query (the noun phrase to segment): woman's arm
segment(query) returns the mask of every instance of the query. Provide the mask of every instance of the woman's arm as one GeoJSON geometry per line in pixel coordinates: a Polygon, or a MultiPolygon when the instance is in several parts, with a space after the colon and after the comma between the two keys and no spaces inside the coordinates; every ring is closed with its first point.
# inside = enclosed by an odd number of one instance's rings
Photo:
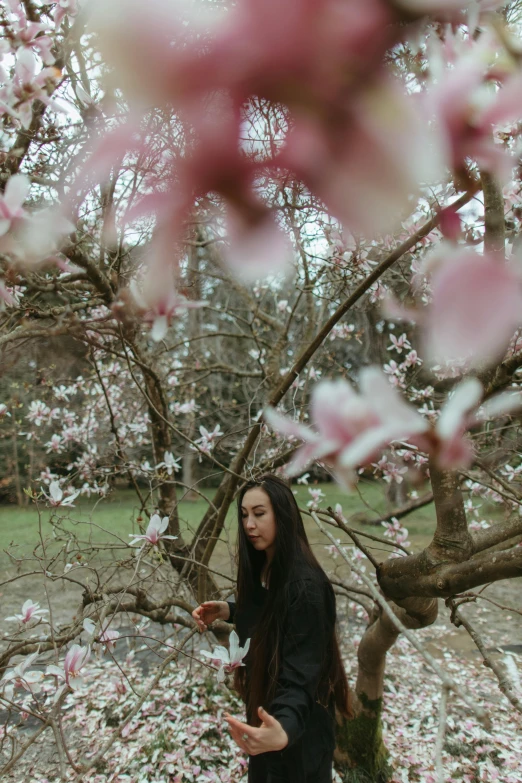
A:
{"type": "Polygon", "coordinates": [[[288,747],[295,743],[303,733],[315,702],[317,689],[326,660],[329,643],[335,622],[335,607],[332,613],[327,603],[326,589],[321,585],[310,579],[305,579],[294,583],[294,596],[290,604],[282,646],[280,667],[275,696],[267,709],[281,724],[288,737],[288,747]]]}
{"type": "Polygon", "coordinates": [[[228,620],[229,623],[234,623],[235,620],[236,602],[234,598],[230,598],[225,602],[227,603],[229,607],[230,613],[228,620]]]}

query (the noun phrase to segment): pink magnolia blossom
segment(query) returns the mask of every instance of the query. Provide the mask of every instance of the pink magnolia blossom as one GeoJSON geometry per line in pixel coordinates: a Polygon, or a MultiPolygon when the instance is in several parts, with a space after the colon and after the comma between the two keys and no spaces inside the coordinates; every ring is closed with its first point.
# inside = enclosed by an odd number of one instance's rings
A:
{"type": "Polygon", "coordinates": [[[410,543],[408,540],[408,529],[402,526],[401,522],[396,517],[392,517],[389,523],[386,521],[381,523],[385,528],[384,536],[391,539],[395,543],[404,547],[409,547],[410,543]]]}
{"type": "Polygon", "coordinates": [[[311,421],[316,426],[316,431],[295,422],[272,409],[265,410],[265,419],[270,426],[281,434],[299,438],[305,441],[305,445],[297,451],[287,469],[288,475],[298,475],[313,460],[319,460],[331,465],[341,482],[349,486],[355,483],[355,467],[372,461],[381,448],[395,440],[402,440],[427,431],[430,426],[412,407],[405,403],[378,368],[370,367],[362,370],[359,377],[360,394],[356,392],[348,382],[342,379],[334,381],[322,381],[313,388],[311,407],[311,421]]]}
{"type": "Polygon", "coordinates": [[[437,420],[430,432],[409,438],[411,442],[422,450],[434,455],[439,466],[444,469],[468,468],[473,458],[473,450],[471,442],[466,434],[467,430],[485,421],[512,414],[522,408],[522,391],[507,391],[494,396],[480,405],[483,392],[482,384],[476,378],[468,377],[458,384],[441,410],[437,420]]]}
{"type": "Polygon", "coordinates": [[[58,248],[65,236],[75,230],[75,226],[59,209],[53,207],[32,213],[23,223],[14,243],[8,249],[21,264],[37,265],[42,262],[52,262],[64,271],[69,272],[73,271],[72,265],[67,265],[60,256],[56,255],[58,248]]]}
{"type": "MultiPolygon", "coordinates": [[[[151,516],[145,535],[136,535],[128,545],[133,546],[141,540],[155,546],[157,546],[160,540],[173,540],[178,538],[178,536],[167,535],[163,535],[163,531],[167,529],[169,521],[169,517],[167,516],[161,518],[158,513],[151,516]]],[[[134,534],[128,534],[131,536],[134,534]]]]}
{"type": "MultiPolygon", "coordinates": [[[[187,126],[188,149],[172,165],[176,191],[156,190],[145,200],[160,217],[159,226],[176,226],[179,232],[198,198],[216,193],[225,203],[228,246],[224,256],[233,273],[249,281],[285,268],[291,256],[290,247],[273,216],[256,194],[256,179],[269,168],[277,178],[285,167],[305,181],[335,214],[358,229],[372,234],[394,224],[420,183],[440,172],[437,144],[427,154],[426,123],[419,118],[415,100],[406,97],[396,85],[383,79],[381,62],[384,52],[397,39],[399,26],[393,24],[398,11],[382,0],[368,0],[363,7],[355,0],[292,0],[288,2],[243,0],[230,8],[208,15],[206,7],[193,8],[187,3],[154,0],[145,5],[137,0],[100,0],[92,4],[91,22],[107,61],[112,62],[137,111],[142,100],[177,107],[182,122],[187,126]],[[287,105],[292,118],[283,151],[268,161],[247,155],[243,141],[245,107],[252,95],[287,105]],[[361,82],[372,87],[361,90],[361,82]]],[[[157,331],[165,332],[165,312],[157,331]]]]}
{"type": "Polygon", "coordinates": [[[224,434],[221,430],[219,423],[211,433],[204,426],[200,426],[201,437],[194,442],[199,445],[199,450],[210,456],[216,440],[224,434]]]}
{"type": "Polygon", "coordinates": [[[522,270],[518,269],[515,262],[506,263],[489,255],[481,255],[471,250],[459,248],[449,253],[431,277],[432,301],[427,310],[424,322],[424,342],[427,355],[436,362],[465,360],[468,367],[478,367],[501,358],[507,349],[509,341],[516,329],[522,322],[522,270]]]}
{"type": "Polygon", "coordinates": [[[391,345],[386,350],[396,350],[400,355],[403,350],[410,350],[411,346],[407,338],[406,333],[402,333],[399,338],[392,334],[390,335],[391,345]]]}
{"type": "Polygon", "coordinates": [[[379,81],[353,99],[341,118],[314,116],[305,113],[297,115],[280,158],[281,164],[293,171],[323,200],[331,212],[353,231],[370,236],[390,230],[400,223],[401,214],[409,207],[412,192],[417,191],[420,181],[433,181],[442,172],[444,151],[435,135],[428,138],[426,121],[421,116],[418,104],[412,97],[405,96],[401,88],[393,82],[379,81]]]}
{"type": "Polygon", "coordinates": [[[217,676],[217,681],[222,683],[225,679],[225,674],[230,673],[235,669],[241,666],[244,666],[243,659],[248,652],[250,645],[250,639],[247,639],[244,648],[239,647],[239,637],[234,629],[229,636],[229,642],[230,646],[228,650],[223,646],[219,645],[214,648],[213,652],[203,651],[199,651],[202,656],[209,658],[219,664],[217,676]]]}
{"type": "Polygon", "coordinates": [[[161,259],[156,259],[154,263],[149,266],[140,287],[134,279],[130,284],[130,290],[135,303],[141,312],[142,317],[145,322],[151,324],[151,338],[155,341],[162,340],[166,335],[171,321],[190,309],[197,308],[204,306],[206,302],[191,302],[176,291],[172,269],[169,265],[161,263],[161,259]]]}
{"type": "Polygon", "coordinates": [[[58,112],[63,110],[65,104],[49,96],[49,89],[54,87],[61,77],[61,71],[53,66],[46,67],[37,73],[37,64],[32,51],[27,48],[21,48],[18,53],[14,71],[14,77],[9,86],[9,90],[6,94],[6,100],[1,101],[0,112],[9,114],[18,120],[24,129],[28,129],[32,120],[32,112],[33,102],[38,99],[58,112]]]}
{"type": "Polygon", "coordinates": [[[325,495],[320,488],[309,488],[308,491],[311,496],[311,500],[307,502],[307,507],[313,510],[318,510],[320,503],[324,499],[325,495]]]}
{"type": "MultiPolygon", "coordinates": [[[[296,453],[287,467],[287,475],[297,475],[313,460],[324,462],[332,467],[341,484],[351,488],[356,482],[355,468],[373,462],[382,448],[394,441],[405,441],[434,457],[442,469],[455,469],[468,467],[473,456],[471,443],[466,433],[468,429],[484,421],[510,414],[522,408],[522,392],[512,391],[497,395],[479,406],[484,389],[476,378],[465,378],[455,389],[443,407],[435,423],[431,425],[400,397],[378,368],[365,368],[360,375],[360,394],[356,393],[345,380],[323,381],[312,390],[311,418],[315,431],[284,416],[272,409],[267,409],[264,415],[268,425],[284,436],[303,440],[304,444],[296,453]]],[[[402,478],[400,470],[392,470],[394,479],[402,478]]],[[[379,464],[386,465],[387,461],[384,457],[379,464]]]]}
{"type": "MultiPolygon", "coordinates": [[[[15,307],[18,303],[18,298],[16,294],[14,295],[6,286],[4,280],[0,279],[0,311],[7,307],[15,307]]],[[[1,217],[0,219],[0,226],[1,224],[1,217]]]]}
{"type": "Polygon", "coordinates": [[[66,16],[75,16],[78,12],[78,0],[58,0],[55,6],[53,14],[53,18],[56,30],[58,30],[63,20],[66,16]]]}
{"type": "Polygon", "coordinates": [[[26,16],[22,4],[17,2],[11,2],[12,11],[14,15],[14,19],[10,23],[9,35],[1,42],[5,45],[0,48],[0,52],[8,48],[12,51],[15,51],[21,47],[25,47],[36,50],[45,64],[53,63],[54,58],[51,52],[53,43],[51,39],[48,35],[39,35],[41,33],[49,30],[49,25],[28,20],[26,16]]]}
{"type": "Polygon", "coordinates": [[[200,425],[200,433],[203,439],[209,443],[213,443],[217,438],[222,436],[225,433],[223,433],[219,424],[217,424],[214,429],[210,432],[204,427],[200,425]]]}
{"type": "Polygon", "coordinates": [[[460,217],[457,211],[451,205],[439,211],[440,213],[440,218],[439,227],[441,232],[445,238],[455,242],[461,237],[462,231],[462,226],[460,217]]]}
{"type": "Polygon", "coordinates": [[[11,228],[16,226],[20,221],[27,216],[27,212],[22,208],[29,192],[31,183],[28,177],[23,174],[18,174],[11,177],[7,182],[4,193],[0,198],[0,237],[7,233],[11,228]]]}
{"type": "Polygon", "coordinates": [[[491,41],[486,36],[467,53],[461,55],[441,76],[438,83],[428,92],[427,102],[446,139],[452,168],[458,173],[464,173],[466,158],[472,158],[482,169],[506,178],[514,162],[507,153],[505,148],[494,141],[493,130],[496,125],[519,117],[519,100],[522,78],[518,73],[507,79],[502,87],[496,92],[487,73],[488,63],[494,63],[494,54],[491,49],[491,41]]]}
{"type": "Polygon", "coordinates": [[[23,605],[21,614],[17,614],[5,618],[6,621],[16,621],[25,624],[29,623],[32,619],[36,619],[49,612],[48,610],[39,608],[40,606],[38,602],[34,603],[31,599],[27,599],[23,605]]]}
{"type": "Polygon", "coordinates": [[[234,6],[217,12],[200,3],[196,5],[176,0],[154,0],[145,5],[137,0],[114,0],[109,4],[99,0],[92,4],[91,24],[98,31],[103,52],[116,67],[127,88],[135,94],[140,92],[170,101],[226,88],[233,90],[239,101],[253,93],[275,101],[285,100],[304,101],[329,99],[346,77],[346,61],[355,73],[379,64],[380,57],[396,34],[389,23],[394,15],[382,0],[369,0],[362,9],[357,0],[290,0],[284,4],[271,0],[260,4],[252,0],[242,0],[234,6]],[[140,61],[149,63],[146,72],[139,66],[140,61]]]}
{"type": "Polygon", "coordinates": [[[67,689],[77,690],[84,681],[79,672],[85,665],[89,659],[91,654],[90,646],[82,647],[77,644],[73,644],[65,656],[62,667],[52,664],[47,666],[45,674],[55,676],[60,679],[65,680],[63,684],[56,692],[54,696],[54,703],[58,700],[61,694],[67,689]]]}

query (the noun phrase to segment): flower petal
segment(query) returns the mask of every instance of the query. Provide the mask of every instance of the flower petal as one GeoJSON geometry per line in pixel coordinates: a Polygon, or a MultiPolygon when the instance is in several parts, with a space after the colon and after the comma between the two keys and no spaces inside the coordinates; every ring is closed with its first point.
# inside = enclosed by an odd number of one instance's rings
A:
{"type": "Polygon", "coordinates": [[[436,431],[440,438],[444,440],[452,438],[458,432],[465,427],[468,414],[473,408],[477,406],[483,393],[483,389],[482,385],[478,379],[471,377],[463,380],[455,389],[452,395],[442,408],[436,426],[436,431]]]}
{"type": "Polygon", "coordinates": [[[12,213],[19,209],[20,209],[26,199],[30,189],[31,183],[28,177],[23,174],[16,174],[9,179],[6,185],[4,197],[4,201],[12,213]]]}
{"type": "Polygon", "coordinates": [[[490,363],[502,357],[516,328],[522,321],[522,285],[514,266],[494,258],[479,255],[472,251],[464,250],[447,259],[432,277],[433,300],[428,310],[424,339],[426,351],[434,362],[467,360],[470,367],[479,367],[485,362],[490,363]]]}

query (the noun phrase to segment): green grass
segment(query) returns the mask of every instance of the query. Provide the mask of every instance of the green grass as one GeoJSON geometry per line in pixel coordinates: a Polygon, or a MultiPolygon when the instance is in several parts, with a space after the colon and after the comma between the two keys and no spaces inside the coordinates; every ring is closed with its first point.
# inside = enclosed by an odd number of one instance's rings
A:
{"type": "MultiPolygon", "coordinates": [[[[41,538],[45,541],[46,556],[51,556],[63,546],[67,536],[74,534],[83,548],[88,542],[109,545],[114,558],[127,558],[129,551],[126,546],[130,540],[129,535],[139,533],[138,521],[139,503],[133,490],[115,492],[104,500],[83,498],[70,510],[57,509],[53,511],[41,505],[39,514],[34,502],[26,507],[0,506],[0,558],[5,561],[7,548],[13,557],[19,559],[43,554],[41,538]]],[[[357,491],[348,494],[334,483],[318,485],[326,495],[321,504],[322,508],[340,503],[346,518],[356,527],[381,536],[384,528],[362,525],[361,516],[371,519],[389,510],[382,484],[361,480],[357,491]]],[[[419,551],[430,541],[435,525],[434,505],[430,504],[414,512],[403,520],[403,524],[408,528],[414,551],[419,551]]],[[[235,506],[231,506],[221,538],[216,547],[212,562],[214,569],[230,573],[237,528],[235,506]]],[[[181,501],[179,505],[181,533],[185,541],[191,540],[207,507],[205,500],[200,498],[193,502],[181,501]]],[[[328,556],[323,547],[330,543],[321,533],[311,518],[306,516],[305,523],[310,542],[322,562],[328,556]]],[[[304,509],[311,498],[307,486],[294,486],[298,503],[304,509]]],[[[375,554],[384,557],[385,549],[376,543],[375,554]]],[[[342,542],[347,541],[347,535],[333,531],[342,542]]],[[[207,494],[211,499],[213,490],[207,490],[207,494]]],[[[145,517],[142,524],[148,524],[145,517]]]]}

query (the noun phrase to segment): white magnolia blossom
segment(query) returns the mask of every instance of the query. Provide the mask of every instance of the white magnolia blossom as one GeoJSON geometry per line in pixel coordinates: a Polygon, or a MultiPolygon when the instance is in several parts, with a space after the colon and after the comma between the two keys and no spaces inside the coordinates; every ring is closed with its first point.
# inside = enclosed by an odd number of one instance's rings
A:
{"type": "Polygon", "coordinates": [[[223,646],[219,645],[215,647],[212,653],[205,651],[200,651],[200,654],[218,663],[219,667],[217,675],[218,682],[223,682],[225,679],[225,674],[231,672],[237,667],[244,666],[243,659],[248,652],[250,645],[250,638],[246,640],[245,646],[242,649],[239,645],[239,638],[236,631],[232,631],[229,638],[230,645],[228,650],[223,646]]]}
{"type": "Polygon", "coordinates": [[[27,670],[34,662],[39,655],[39,650],[28,656],[14,667],[6,671],[0,683],[0,691],[9,701],[13,701],[14,692],[17,687],[21,687],[33,694],[39,693],[44,676],[43,672],[27,670]]]}
{"type": "Polygon", "coordinates": [[[49,486],[49,495],[42,488],[42,492],[48,500],[51,506],[73,507],[74,505],[73,500],[80,494],[80,490],[73,491],[70,495],[64,497],[64,493],[60,486],[58,481],[52,481],[49,486]]]}
{"type": "Polygon", "coordinates": [[[157,465],[156,464],[156,469],[165,468],[165,469],[169,476],[174,472],[181,470],[181,466],[177,460],[176,460],[171,452],[165,451],[164,454],[164,460],[157,465]]]}

